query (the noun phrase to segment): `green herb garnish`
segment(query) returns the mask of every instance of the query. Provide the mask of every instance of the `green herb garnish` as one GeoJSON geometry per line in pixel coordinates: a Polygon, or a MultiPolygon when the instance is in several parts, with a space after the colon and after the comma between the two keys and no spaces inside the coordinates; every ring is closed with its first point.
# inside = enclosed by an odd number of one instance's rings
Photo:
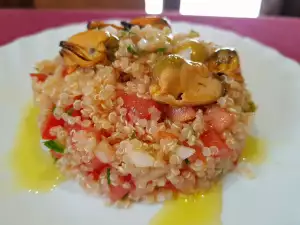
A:
{"type": "Polygon", "coordinates": [[[159,48],[158,47],[157,52],[162,53],[163,53],[168,49],[166,48],[159,48]]]}
{"type": "Polygon", "coordinates": [[[253,101],[250,101],[249,104],[249,112],[255,112],[257,109],[257,107],[253,101]]]}
{"type": "Polygon", "coordinates": [[[47,140],[49,141],[45,141],[43,144],[48,148],[56,152],[63,153],[64,153],[64,146],[57,142],[53,140],[47,140]]]}
{"type": "Polygon", "coordinates": [[[191,162],[187,159],[184,160],[186,164],[189,164],[191,162]]]}
{"type": "Polygon", "coordinates": [[[138,53],[137,52],[132,45],[128,45],[127,47],[127,51],[134,55],[138,53]]]}
{"type": "Polygon", "coordinates": [[[69,109],[65,112],[69,115],[72,116],[72,114],[74,111],[74,109],[72,108],[69,109]]]}
{"type": "Polygon", "coordinates": [[[109,186],[111,184],[110,175],[110,168],[107,168],[106,172],[107,178],[107,182],[109,186]]]}
{"type": "Polygon", "coordinates": [[[55,105],[52,109],[52,114],[56,108],[56,107],[55,105]]]}
{"type": "Polygon", "coordinates": [[[244,108],[244,112],[255,112],[257,109],[257,107],[253,101],[249,101],[248,103],[244,108]]]}
{"type": "Polygon", "coordinates": [[[132,36],[137,34],[133,32],[129,30],[130,31],[123,30],[120,32],[120,36],[121,38],[126,36],[127,35],[132,36]]]}
{"type": "Polygon", "coordinates": [[[128,197],[129,193],[128,193],[124,195],[121,200],[124,200],[128,197]]]}
{"type": "Polygon", "coordinates": [[[197,31],[193,30],[192,29],[189,33],[189,37],[192,38],[199,37],[200,35],[197,31]]]}
{"type": "Polygon", "coordinates": [[[137,34],[129,30],[128,33],[130,35],[135,35],[137,34]]]}
{"type": "Polygon", "coordinates": [[[134,139],[138,136],[136,136],[136,132],[134,130],[129,137],[130,140],[134,139]]]}

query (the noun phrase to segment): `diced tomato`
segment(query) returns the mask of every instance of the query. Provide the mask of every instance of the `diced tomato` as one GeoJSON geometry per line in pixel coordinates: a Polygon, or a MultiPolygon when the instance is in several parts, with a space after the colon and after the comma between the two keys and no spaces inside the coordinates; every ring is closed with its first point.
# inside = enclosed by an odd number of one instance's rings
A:
{"type": "Polygon", "coordinates": [[[234,120],[234,115],[224,109],[215,106],[207,110],[204,116],[204,119],[210,126],[212,128],[219,133],[230,127],[234,120]]]}
{"type": "Polygon", "coordinates": [[[92,171],[87,174],[90,175],[91,175],[93,180],[95,181],[99,180],[100,173],[96,171],[92,171]]]}
{"type": "Polygon", "coordinates": [[[94,180],[98,180],[100,175],[109,165],[105,163],[102,163],[99,159],[95,157],[89,164],[93,169],[94,170],[89,173],[90,174],[92,175],[94,180]]]}
{"type": "Polygon", "coordinates": [[[131,175],[129,173],[128,175],[120,177],[120,179],[121,183],[126,182],[130,183],[131,187],[130,190],[134,190],[136,187],[131,175]]]}
{"type": "Polygon", "coordinates": [[[174,192],[178,191],[177,190],[175,186],[169,181],[168,180],[163,188],[170,190],[172,190],[174,192]]]}
{"type": "Polygon", "coordinates": [[[73,110],[71,114],[72,117],[81,116],[81,114],[80,110],[73,110]]]}
{"type": "Polygon", "coordinates": [[[65,108],[65,112],[67,112],[70,116],[74,117],[79,116],[81,116],[81,114],[80,110],[75,110],[73,109],[73,105],[71,105],[65,108]]]}
{"type": "Polygon", "coordinates": [[[57,126],[63,126],[64,124],[64,120],[60,119],[56,119],[52,113],[50,113],[44,123],[42,127],[42,132],[41,130],[42,136],[42,138],[48,140],[54,140],[55,138],[54,136],[50,134],[50,129],[57,126]]]}
{"type": "Polygon", "coordinates": [[[110,199],[114,202],[120,200],[127,194],[129,193],[129,189],[126,189],[121,186],[122,185],[116,186],[111,185],[110,188],[110,195],[109,193],[110,199]]]}
{"type": "Polygon", "coordinates": [[[137,97],[135,94],[127,94],[123,92],[118,92],[118,96],[122,98],[124,102],[124,107],[127,109],[129,120],[131,116],[138,117],[141,119],[149,119],[152,117],[151,116],[148,110],[152,107],[154,107],[160,111],[161,111],[161,104],[158,103],[150,99],[145,99],[137,97]]]}
{"type": "Polygon", "coordinates": [[[65,67],[62,72],[62,76],[64,77],[73,72],[77,69],[76,68],[75,66],[71,67],[65,67]]]}
{"type": "Polygon", "coordinates": [[[181,107],[175,107],[170,106],[166,107],[166,116],[172,120],[173,121],[180,122],[184,122],[192,120],[196,117],[196,112],[194,108],[192,107],[185,107],[187,106],[181,107]]]}
{"type": "MultiPolygon", "coordinates": [[[[70,115],[74,117],[79,116],[81,116],[81,114],[80,110],[76,110],[73,108],[73,104],[70,105],[65,108],[65,112],[66,112],[70,115]]],[[[74,99],[75,100],[80,100],[82,97],[82,95],[77,95],[79,96],[75,96],[74,99]]]]}
{"type": "Polygon", "coordinates": [[[61,153],[57,152],[53,150],[50,150],[50,152],[53,158],[58,159],[59,159],[64,155],[61,153]]]}
{"type": "Polygon", "coordinates": [[[48,76],[46,74],[38,73],[32,73],[29,75],[33,78],[34,77],[36,77],[39,82],[44,82],[47,78],[48,76]]]}
{"type": "Polygon", "coordinates": [[[80,125],[76,123],[72,125],[71,125],[67,123],[66,122],[65,127],[66,131],[69,133],[74,130],[75,131],[84,130],[84,128],[80,125]]]}
{"type": "Polygon", "coordinates": [[[95,157],[90,163],[91,163],[92,169],[93,167],[95,171],[102,172],[108,165],[109,164],[103,163],[99,160],[99,159],[95,157]]]}
{"type": "Polygon", "coordinates": [[[128,182],[132,181],[132,175],[130,174],[126,175],[128,176],[124,176],[121,178],[125,181],[123,182],[128,182]]]}
{"type": "Polygon", "coordinates": [[[232,151],[227,145],[217,132],[211,129],[206,131],[201,135],[200,139],[202,140],[202,141],[205,147],[210,147],[214,146],[218,148],[218,152],[213,154],[213,156],[218,157],[225,157],[230,155],[232,151]]]}

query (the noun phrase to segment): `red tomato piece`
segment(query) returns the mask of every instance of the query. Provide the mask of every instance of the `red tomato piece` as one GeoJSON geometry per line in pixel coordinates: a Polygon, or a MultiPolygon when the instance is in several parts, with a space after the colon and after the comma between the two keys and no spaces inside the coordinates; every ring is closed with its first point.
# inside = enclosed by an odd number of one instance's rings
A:
{"type": "Polygon", "coordinates": [[[129,193],[129,189],[126,189],[121,186],[122,185],[116,186],[111,185],[110,188],[110,195],[109,193],[110,199],[114,202],[120,200],[127,194],[129,193]]]}
{"type": "Polygon", "coordinates": [[[94,158],[89,164],[93,169],[93,171],[88,174],[91,174],[92,175],[94,180],[98,180],[100,175],[109,165],[101,162],[98,158],[94,158]]]}
{"type": "Polygon", "coordinates": [[[68,66],[64,68],[62,72],[62,76],[64,77],[73,72],[77,69],[76,68],[75,66],[71,67],[69,66],[68,68],[68,66]]]}
{"type": "Polygon", "coordinates": [[[72,105],[69,106],[65,108],[65,112],[69,114],[69,115],[73,117],[80,116],[81,116],[81,114],[80,110],[74,110],[72,105]]]}
{"type": "Polygon", "coordinates": [[[205,147],[210,147],[214,146],[218,148],[218,152],[213,154],[213,156],[218,157],[226,157],[230,155],[232,151],[227,145],[217,132],[211,129],[212,130],[208,130],[203,133],[200,138],[202,141],[205,147]]]}
{"type": "Polygon", "coordinates": [[[41,130],[42,136],[43,139],[50,140],[54,140],[55,138],[54,136],[50,134],[50,129],[57,126],[64,126],[64,120],[60,119],[59,120],[55,118],[53,114],[51,114],[53,113],[49,114],[43,125],[41,130]]]}
{"type": "Polygon", "coordinates": [[[128,182],[132,181],[132,175],[130,174],[127,175],[122,177],[122,178],[124,182],[128,182]]]}
{"type": "Polygon", "coordinates": [[[73,110],[71,114],[72,117],[81,116],[81,114],[80,110],[73,110]]]}
{"type": "Polygon", "coordinates": [[[234,115],[225,110],[219,107],[213,107],[209,109],[208,109],[205,114],[204,116],[204,120],[216,131],[220,133],[222,132],[229,127],[230,127],[234,120],[234,115]]]}
{"type": "Polygon", "coordinates": [[[196,112],[194,108],[192,107],[175,107],[169,106],[167,107],[166,108],[166,116],[172,120],[172,121],[183,122],[189,121],[194,119],[196,116],[196,112]]]}
{"type": "Polygon", "coordinates": [[[134,190],[136,187],[131,175],[129,173],[128,175],[120,177],[120,179],[121,183],[126,182],[130,183],[131,187],[131,188],[129,189],[134,190]]]}
{"type": "Polygon", "coordinates": [[[91,171],[93,172],[89,172],[88,175],[91,175],[93,180],[95,181],[99,180],[100,173],[96,171],[91,171]]]}
{"type": "Polygon", "coordinates": [[[161,111],[161,104],[158,103],[153,100],[149,99],[145,99],[137,97],[135,94],[127,94],[123,92],[119,92],[118,95],[118,96],[122,98],[124,102],[124,106],[127,110],[129,119],[131,119],[131,116],[138,117],[141,119],[149,119],[152,117],[151,116],[148,110],[152,107],[154,107],[160,111],[161,111]]]}
{"type": "Polygon", "coordinates": [[[54,151],[55,150],[50,150],[50,152],[53,158],[58,159],[59,159],[64,155],[62,153],[54,151]]]}
{"type": "Polygon", "coordinates": [[[108,164],[104,163],[102,163],[99,159],[95,157],[90,163],[92,163],[89,165],[93,166],[91,167],[95,169],[94,170],[99,172],[101,173],[107,166],[108,168],[108,164]]]}
{"type": "Polygon", "coordinates": [[[168,180],[163,188],[170,190],[172,190],[174,192],[178,191],[177,190],[175,186],[169,181],[168,180]]]}
{"type": "Polygon", "coordinates": [[[29,75],[33,78],[36,77],[39,82],[44,82],[47,78],[48,76],[46,74],[38,73],[32,73],[29,75]]]}
{"type": "MultiPolygon", "coordinates": [[[[74,117],[79,116],[81,116],[81,114],[80,110],[76,110],[73,108],[73,104],[70,105],[65,108],[65,112],[66,112],[70,115],[74,117]]],[[[74,97],[74,101],[76,100],[80,100],[82,97],[82,95],[79,95],[74,97]]]]}
{"type": "Polygon", "coordinates": [[[76,123],[72,125],[71,125],[67,123],[65,123],[65,128],[68,133],[72,133],[70,132],[74,130],[75,131],[84,130],[84,128],[80,125],[76,123]]]}

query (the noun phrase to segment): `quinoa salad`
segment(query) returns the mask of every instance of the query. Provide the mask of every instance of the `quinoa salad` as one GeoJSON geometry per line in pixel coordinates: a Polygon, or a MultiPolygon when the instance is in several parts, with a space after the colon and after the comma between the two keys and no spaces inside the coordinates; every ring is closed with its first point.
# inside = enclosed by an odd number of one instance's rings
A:
{"type": "Polygon", "coordinates": [[[235,168],[245,144],[248,126],[256,109],[241,73],[239,56],[235,49],[200,39],[202,34],[192,30],[186,33],[173,33],[170,23],[164,18],[156,17],[141,17],[115,24],[107,24],[101,21],[88,22],[87,29],[59,43],[59,55],[52,60],[45,60],[36,64],[36,71],[31,74],[35,104],[40,110],[38,121],[41,132],[42,142],[49,150],[54,162],[66,178],[75,180],[87,191],[101,196],[111,203],[126,207],[133,202],[145,201],[150,203],[159,202],[174,198],[179,194],[191,194],[206,190],[224,175],[235,168]]]}

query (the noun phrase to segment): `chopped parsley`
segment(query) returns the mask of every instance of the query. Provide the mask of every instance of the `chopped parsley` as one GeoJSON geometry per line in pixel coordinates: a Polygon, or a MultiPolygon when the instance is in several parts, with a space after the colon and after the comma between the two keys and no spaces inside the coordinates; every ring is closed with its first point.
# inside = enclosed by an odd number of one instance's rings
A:
{"type": "Polygon", "coordinates": [[[52,150],[59,153],[64,153],[64,148],[65,150],[64,146],[57,142],[53,140],[47,140],[49,141],[45,141],[43,144],[48,148],[51,150],[52,150]]]}
{"type": "Polygon", "coordinates": [[[201,36],[200,35],[197,31],[193,30],[192,30],[189,32],[189,37],[193,38],[201,36]]]}
{"type": "Polygon", "coordinates": [[[124,200],[128,197],[129,193],[128,193],[124,195],[121,200],[124,200]]]}
{"type": "Polygon", "coordinates": [[[136,33],[131,31],[132,30],[123,30],[120,32],[120,36],[123,37],[127,35],[132,36],[136,35],[136,33]]]}
{"type": "Polygon", "coordinates": [[[249,104],[249,112],[255,112],[257,109],[257,107],[253,101],[250,101],[249,104]]]}
{"type": "Polygon", "coordinates": [[[132,45],[128,45],[127,47],[127,51],[132,54],[134,55],[138,53],[137,52],[133,46],[132,45]]]}
{"type": "Polygon", "coordinates": [[[168,49],[166,48],[159,48],[158,47],[157,52],[162,53],[163,53],[168,49]]]}
{"type": "Polygon", "coordinates": [[[72,116],[72,114],[74,111],[74,109],[72,108],[69,109],[65,112],[69,115],[72,116]]]}
{"type": "Polygon", "coordinates": [[[108,168],[107,168],[106,172],[107,178],[107,182],[109,186],[111,183],[110,174],[110,170],[112,169],[108,168]]]}
{"type": "Polygon", "coordinates": [[[52,112],[55,112],[53,111],[57,108],[56,107],[55,105],[52,109],[52,112]]]}
{"type": "Polygon", "coordinates": [[[253,101],[249,101],[248,103],[244,108],[244,112],[255,112],[257,109],[257,107],[253,101]]]}
{"type": "Polygon", "coordinates": [[[189,164],[191,162],[187,159],[184,160],[186,164],[189,164]]]}
{"type": "Polygon", "coordinates": [[[136,132],[134,130],[129,137],[130,140],[134,139],[138,136],[136,136],[136,132]]]}
{"type": "Polygon", "coordinates": [[[128,33],[130,35],[135,35],[137,34],[129,30],[128,33]]]}

